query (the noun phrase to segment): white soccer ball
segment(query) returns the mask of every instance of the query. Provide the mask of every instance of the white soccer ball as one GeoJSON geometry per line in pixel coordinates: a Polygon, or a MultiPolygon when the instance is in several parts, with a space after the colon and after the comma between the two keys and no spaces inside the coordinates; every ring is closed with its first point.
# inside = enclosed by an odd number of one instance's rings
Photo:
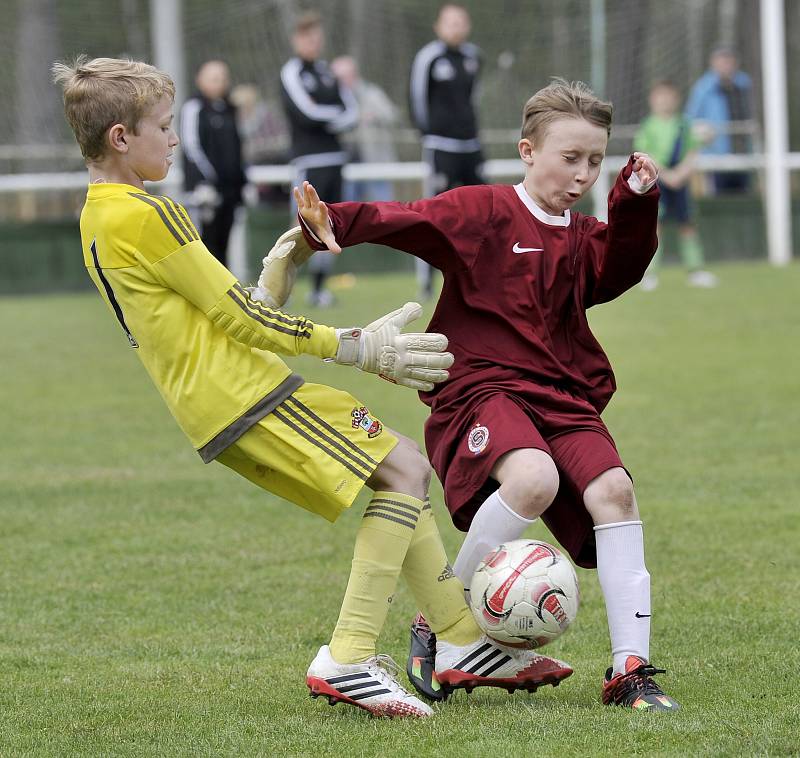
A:
{"type": "Polygon", "coordinates": [[[502,544],[486,557],[477,567],[470,586],[470,606],[477,623],[486,634],[502,644],[525,648],[538,648],[558,638],[575,619],[579,605],[579,589],[576,575],[571,563],[558,549],[547,543],[534,540],[520,539],[502,544]]]}

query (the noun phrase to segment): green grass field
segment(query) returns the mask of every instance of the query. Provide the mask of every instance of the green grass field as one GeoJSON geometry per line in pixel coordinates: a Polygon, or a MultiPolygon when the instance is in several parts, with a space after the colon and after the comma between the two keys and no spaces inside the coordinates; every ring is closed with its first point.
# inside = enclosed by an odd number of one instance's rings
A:
{"type": "MultiPolygon", "coordinates": [[[[303,680],[307,665],[331,632],[346,580],[352,543],[365,497],[335,527],[253,487],[216,463],[205,467],[176,427],[115,321],[96,294],[0,299],[2,390],[0,450],[0,588],[0,755],[96,755],[445,756],[800,755],[800,653],[800,521],[798,506],[800,431],[800,266],[780,270],[753,264],[719,267],[722,284],[716,291],[689,290],[678,270],[667,270],[656,293],[633,292],[593,312],[593,326],[616,368],[619,392],[604,416],[637,483],[653,589],[653,660],[670,671],[659,680],[684,706],[678,714],[639,714],[599,705],[600,679],[610,657],[605,615],[595,573],[579,570],[583,600],[577,622],[548,652],[572,662],[577,672],[561,686],[530,695],[487,690],[457,694],[426,723],[378,721],[357,710],[310,700],[303,680]]],[[[302,358],[293,363],[307,378],[346,387],[366,402],[385,423],[420,440],[426,410],[414,393],[347,369],[302,358]]],[[[357,289],[340,292],[340,306],[315,316],[335,325],[361,324],[415,294],[410,276],[359,277],[357,289]]],[[[380,648],[404,664],[412,600],[401,585],[380,648]]],[[[451,557],[460,543],[435,486],[431,498],[451,557]]]]}

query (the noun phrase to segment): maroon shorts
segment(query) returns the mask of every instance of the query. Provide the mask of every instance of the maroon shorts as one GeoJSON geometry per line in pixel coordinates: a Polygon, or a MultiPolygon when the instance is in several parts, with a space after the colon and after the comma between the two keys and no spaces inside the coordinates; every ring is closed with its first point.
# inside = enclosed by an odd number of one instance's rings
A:
{"type": "Polygon", "coordinates": [[[489,474],[500,456],[514,449],[533,448],[542,450],[552,457],[559,473],[560,485],[556,498],[542,518],[554,536],[578,565],[588,568],[596,567],[596,553],[592,520],[583,503],[583,493],[590,482],[606,470],[623,465],[612,438],[597,412],[589,402],[553,387],[544,387],[521,381],[495,383],[489,392],[477,392],[464,398],[455,409],[435,411],[427,421],[425,430],[426,446],[433,465],[444,487],[446,503],[456,527],[466,532],[480,504],[500,485],[489,474]]]}

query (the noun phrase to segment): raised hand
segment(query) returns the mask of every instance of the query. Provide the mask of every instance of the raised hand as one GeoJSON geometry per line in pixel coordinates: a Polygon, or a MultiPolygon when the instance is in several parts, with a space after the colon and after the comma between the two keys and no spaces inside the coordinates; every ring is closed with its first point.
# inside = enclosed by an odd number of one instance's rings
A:
{"type": "Polygon", "coordinates": [[[316,237],[326,246],[329,251],[337,254],[341,252],[341,248],[334,237],[326,204],[321,201],[314,187],[307,181],[303,181],[302,190],[297,187],[293,187],[293,193],[298,209],[298,213],[316,237]]]}
{"type": "Polygon", "coordinates": [[[634,162],[632,166],[632,171],[636,173],[642,185],[646,187],[658,178],[658,170],[656,164],[650,156],[642,152],[633,152],[634,162]]]}

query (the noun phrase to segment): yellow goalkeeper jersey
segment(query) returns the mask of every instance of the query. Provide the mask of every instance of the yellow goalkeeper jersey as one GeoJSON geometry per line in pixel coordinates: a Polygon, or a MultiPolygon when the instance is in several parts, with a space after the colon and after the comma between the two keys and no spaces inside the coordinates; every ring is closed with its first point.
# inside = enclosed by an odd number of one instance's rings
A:
{"type": "Polygon", "coordinates": [[[179,425],[206,462],[211,461],[304,382],[274,352],[290,355],[305,353],[325,358],[334,357],[338,346],[335,329],[252,302],[243,286],[205,247],[183,206],[167,197],[152,195],[128,184],[99,183],[90,185],[80,221],[84,261],[90,275],[130,344],[136,351],[179,425]]]}

